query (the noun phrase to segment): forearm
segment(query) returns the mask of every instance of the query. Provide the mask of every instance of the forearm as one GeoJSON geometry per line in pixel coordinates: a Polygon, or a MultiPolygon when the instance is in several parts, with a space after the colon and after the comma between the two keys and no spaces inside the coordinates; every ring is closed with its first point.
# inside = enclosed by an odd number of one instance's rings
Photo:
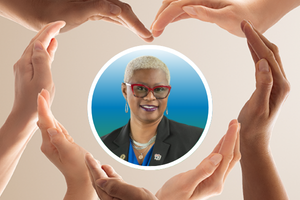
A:
{"type": "Polygon", "coordinates": [[[36,120],[32,119],[25,120],[21,120],[17,115],[11,114],[8,118],[5,123],[0,130],[0,164],[1,162],[0,169],[0,197],[10,179],[14,171],[23,152],[28,142],[37,128],[36,124],[36,120]]]}
{"type": "Polygon", "coordinates": [[[261,17],[256,17],[252,22],[255,27],[261,32],[265,32],[266,30],[272,26],[277,22],[285,15],[292,10],[300,5],[300,0],[252,0],[254,1],[249,1],[248,5],[250,10],[254,15],[255,16],[259,16],[261,17]]]}
{"type": "Polygon", "coordinates": [[[86,178],[89,178],[85,181],[80,181],[78,185],[76,182],[69,181],[65,181],[67,182],[67,190],[64,200],[80,200],[84,199],[85,200],[97,200],[98,198],[91,181],[89,177],[86,178]]]}
{"type": "Polygon", "coordinates": [[[45,3],[49,1],[47,0],[0,0],[0,15],[17,23],[31,30],[35,30],[36,31],[40,30],[43,25],[44,25],[43,20],[44,7],[48,5],[45,3]]]}
{"type": "Polygon", "coordinates": [[[241,151],[242,157],[240,162],[241,164],[243,180],[243,192],[245,200],[264,200],[268,199],[277,200],[287,200],[288,198],[287,194],[281,181],[280,177],[278,173],[269,147],[257,148],[254,146],[241,141],[241,151]]]}

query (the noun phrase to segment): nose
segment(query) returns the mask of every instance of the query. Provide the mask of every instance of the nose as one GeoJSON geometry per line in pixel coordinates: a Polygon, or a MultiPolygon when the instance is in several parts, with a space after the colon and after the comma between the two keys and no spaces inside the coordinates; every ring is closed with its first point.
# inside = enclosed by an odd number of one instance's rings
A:
{"type": "Polygon", "coordinates": [[[149,94],[148,92],[147,96],[144,97],[145,100],[150,101],[156,100],[156,98],[153,93],[153,91],[149,91],[149,94]]]}

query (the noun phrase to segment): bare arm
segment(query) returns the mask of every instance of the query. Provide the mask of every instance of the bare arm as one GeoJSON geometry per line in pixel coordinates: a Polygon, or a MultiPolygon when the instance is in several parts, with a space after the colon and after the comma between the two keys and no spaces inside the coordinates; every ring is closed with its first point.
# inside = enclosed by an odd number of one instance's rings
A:
{"type": "Polygon", "coordinates": [[[240,28],[240,24],[244,19],[252,22],[257,29],[259,31],[263,33],[272,26],[286,14],[293,9],[300,5],[300,0],[208,0],[164,0],[161,7],[158,12],[151,27],[153,36],[157,37],[161,35],[168,24],[181,20],[191,18],[195,18],[207,22],[214,23],[231,33],[244,38],[244,35],[240,28]]]}
{"type": "Polygon", "coordinates": [[[58,33],[60,29],[65,23],[63,22],[57,22],[47,26],[38,33],[25,50],[20,60],[14,65],[15,81],[15,101],[11,113],[0,130],[0,195],[1,195],[9,181],[27,144],[30,139],[37,128],[37,104],[35,99],[42,88],[46,88],[50,91],[49,104],[51,103],[54,95],[54,85],[52,79],[50,67],[52,62],[57,45],[56,40],[52,38],[58,33]]]}
{"type": "Polygon", "coordinates": [[[256,89],[241,111],[238,118],[241,124],[241,152],[242,156],[241,163],[243,179],[244,200],[263,200],[267,199],[278,200],[286,200],[288,197],[279,175],[276,169],[275,163],[272,157],[270,146],[270,140],[273,128],[280,110],[288,95],[290,90],[290,86],[285,74],[278,51],[278,48],[270,42],[247,22],[243,20],[242,29],[247,39],[249,48],[256,66],[256,89]]]}
{"type": "Polygon", "coordinates": [[[129,4],[124,3],[118,0],[0,0],[0,15],[18,23],[28,29],[38,31],[47,24],[54,21],[63,20],[66,22],[66,26],[62,28],[62,32],[68,31],[90,20],[102,20],[114,23],[125,27],[137,34],[141,38],[147,42],[151,42],[153,39],[151,32],[145,27],[135,14],[129,4]]]}

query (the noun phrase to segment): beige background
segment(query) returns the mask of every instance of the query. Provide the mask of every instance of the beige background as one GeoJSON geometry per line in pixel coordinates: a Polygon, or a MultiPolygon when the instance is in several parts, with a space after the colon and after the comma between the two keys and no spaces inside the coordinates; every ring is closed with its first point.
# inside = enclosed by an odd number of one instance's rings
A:
{"type": "MultiPolygon", "coordinates": [[[[245,39],[234,36],[215,25],[190,19],[169,25],[162,36],[156,39],[152,44],[160,45],[172,48],[184,54],[197,64],[206,78],[210,87],[213,99],[213,118],[208,134],[201,146],[187,159],[174,167],[157,171],[144,171],[130,168],[119,163],[108,156],[97,143],[89,126],[87,115],[87,102],[89,90],[93,80],[100,68],[114,55],[128,48],[147,44],[125,28],[104,22],[89,22],[76,29],[58,36],[59,47],[53,66],[53,75],[56,87],[56,95],[52,108],[53,112],[57,118],[68,130],[78,144],[84,147],[103,163],[112,165],[127,182],[146,188],[153,192],[157,191],[166,180],[178,173],[194,168],[203,158],[207,156],[225,132],[230,119],[236,118],[240,110],[255,89],[254,67],[245,39]]],[[[300,68],[300,7],[287,15],[265,34],[269,39],[279,47],[285,70],[292,87],[292,91],[281,112],[276,124],[271,143],[272,149],[280,175],[291,199],[297,199],[299,195],[300,161],[299,129],[300,113],[300,68]]],[[[10,182],[0,200],[25,199],[41,199],[45,200],[62,199],[66,189],[64,179],[60,172],[54,167],[40,151],[41,139],[40,133],[38,130],[28,145],[10,182]]],[[[1,102],[0,107],[0,123],[4,122],[12,106],[14,95],[14,78],[12,68],[35,33],[30,31],[11,21],[0,18],[1,29],[0,36],[0,81],[1,102]]],[[[225,199],[238,200],[242,198],[241,171],[238,163],[227,179],[223,193],[211,199],[225,199]]],[[[128,0],[137,15],[149,28],[162,1],[140,1],[128,0]]]]}

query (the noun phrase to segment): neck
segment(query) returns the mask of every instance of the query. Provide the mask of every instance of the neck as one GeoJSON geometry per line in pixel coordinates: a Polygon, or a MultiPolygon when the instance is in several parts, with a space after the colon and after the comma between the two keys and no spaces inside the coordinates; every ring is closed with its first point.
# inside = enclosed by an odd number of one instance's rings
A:
{"type": "Polygon", "coordinates": [[[140,121],[134,117],[131,117],[130,122],[131,133],[134,140],[140,143],[147,143],[152,137],[156,135],[157,131],[158,124],[159,124],[162,118],[162,117],[157,120],[157,121],[149,123],[144,123],[140,121]]]}

